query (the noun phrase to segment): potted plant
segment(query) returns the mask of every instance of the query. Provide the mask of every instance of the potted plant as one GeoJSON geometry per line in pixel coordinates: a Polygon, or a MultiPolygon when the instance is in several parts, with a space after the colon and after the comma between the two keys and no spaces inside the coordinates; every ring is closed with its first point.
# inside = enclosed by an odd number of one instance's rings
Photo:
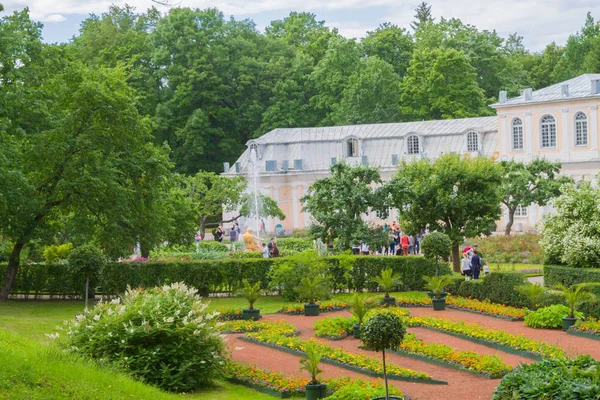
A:
{"type": "Polygon", "coordinates": [[[304,350],[307,358],[302,358],[300,361],[300,369],[308,372],[311,376],[311,381],[305,386],[306,390],[306,400],[312,400],[321,399],[327,397],[327,385],[319,382],[318,379],[318,375],[323,372],[319,367],[320,361],[322,356],[319,351],[317,343],[313,340],[306,342],[304,350]]]}
{"type": "Polygon", "coordinates": [[[389,268],[381,271],[381,276],[371,279],[378,284],[381,289],[385,292],[384,300],[384,304],[389,305],[394,305],[396,301],[394,297],[390,297],[389,294],[393,287],[397,286],[402,284],[401,277],[400,273],[393,273],[393,269],[389,268]]]}
{"type": "Polygon", "coordinates": [[[453,283],[453,278],[449,275],[442,275],[433,277],[427,276],[423,276],[423,278],[426,282],[426,288],[430,290],[433,296],[432,298],[433,308],[437,311],[445,309],[445,295],[444,288],[449,285],[453,283]]]}
{"type": "Polygon", "coordinates": [[[358,319],[358,323],[353,325],[353,338],[360,338],[360,327],[369,308],[364,297],[358,293],[354,293],[350,304],[350,308],[353,316],[358,319]]]}
{"type": "Polygon", "coordinates": [[[319,316],[319,305],[317,301],[323,298],[327,295],[327,291],[324,280],[321,276],[315,276],[313,279],[307,278],[302,279],[299,286],[298,285],[297,290],[300,295],[306,302],[304,306],[304,316],[319,316]]]}
{"type": "MultiPolygon", "coordinates": [[[[365,347],[375,351],[381,351],[383,356],[383,370],[386,393],[385,400],[394,399],[401,400],[402,398],[393,396],[389,396],[388,384],[386,367],[385,350],[388,349],[395,351],[399,348],[406,334],[406,327],[403,321],[396,314],[382,312],[377,314],[372,317],[362,326],[361,335],[361,339],[365,347]]],[[[375,400],[382,400],[383,398],[372,399],[375,400]]]]}
{"type": "Polygon", "coordinates": [[[577,318],[575,315],[576,308],[583,302],[596,298],[593,294],[588,292],[588,284],[581,284],[573,285],[567,288],[562,284],[558,284],[554,286],[554,289],[561,291],[570,310],[570,312],[568,316],[562,318],[562,329],[566,331],[577,322],[577,318]]]}
{"type": "Polygon", "coordinates": [[[253,285],[249,283],[247,279],[243,279],[243,288],[237,293],[248,301],[249,307],[243,309],[243,313],[242,318],[245,320],[256,320],[260,319],[260,309],[256,309],[253,307],[255,303],[261,295],[260,282],[257,282],[253,285]]]}

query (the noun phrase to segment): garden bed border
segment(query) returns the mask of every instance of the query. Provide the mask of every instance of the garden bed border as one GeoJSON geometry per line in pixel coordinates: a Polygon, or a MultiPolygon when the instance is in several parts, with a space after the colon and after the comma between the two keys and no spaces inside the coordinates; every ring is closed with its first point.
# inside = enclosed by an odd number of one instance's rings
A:
{"type": "Polygon", "coordinates": [[[588,332],[577,329],[569,329],[565,332],[568,334],[581,337],[590,339],[600,341],[600,335],[596,335],[588,332]]]}

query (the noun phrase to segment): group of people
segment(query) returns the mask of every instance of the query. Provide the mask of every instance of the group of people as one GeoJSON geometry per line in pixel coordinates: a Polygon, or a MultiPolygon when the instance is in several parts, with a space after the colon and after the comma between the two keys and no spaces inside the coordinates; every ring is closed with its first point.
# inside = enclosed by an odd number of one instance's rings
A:
{"type": "Polygon", "coordinates": [[[358,255],[358,254],[367,255],[373,254],[380,255],[416,255],[421,254],[421,243],[424,237],[429,234],[429,230],[425,229],[420,232],[416,235],[409,235],[402,232],[397,222],[393,221],[392,225],[385,224],[383,228],[384,232],[388,235],[389,241],[389,245],[377,250],[372,250],[367,242],[363,242],[352,247],[352,253],[358,255]]]}
{"type": "Polygon", "coordinates": [[[268,244],[264,243],[262,245],[262,250],[263,258],[276,258],[280,256],[279,250],[276,243],[275,238],[271,238],[271,240],[268,244]]]}
{"type": "Polygon", "coordinates": [[[475,280],[479,279],[480,274],[482,269],[483,269],[485,275],[489,274],[489,267],[485,261],[481,257],[477,249],[478,248],[477,244],[472,247],[468,247],[463,250],[463,258],[461,261],[461,274],[465,276],[465,280],[470,280],[471,278],[475,280]]]}

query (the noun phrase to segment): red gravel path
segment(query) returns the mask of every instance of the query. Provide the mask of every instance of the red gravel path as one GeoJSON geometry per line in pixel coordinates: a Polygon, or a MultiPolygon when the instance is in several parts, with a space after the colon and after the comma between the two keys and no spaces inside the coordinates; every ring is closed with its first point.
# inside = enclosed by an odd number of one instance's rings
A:
{"type": "MultiPolygon", "coordinates": [[[[477,376],[472,374],[394,354],[385,355],[390,363],[430,374],[435,379],[450,382],[447,386],[397,381],[389,381],[416,400],[436,399],[443,400],[461,400],[490,399],[493,392],[499,381],[477,376]]],[[[410,308],[412,315],[419,316],[430,316],[477,323],[486,328],[498,328],[510,333],[523,334],[533,339],[540,340],[562,347],[569,355],[590,354],[596,358],[600,358],[600,347],[596,341],[569,335],[561,331],[533,329],[525,326],[523,322],[512,322],[477,314],[455,310],[446,310],[442,312],[435,312],[430,308],[410,308]]],[[[299,356],[238,340],[238,335],[228,335],[232,350],[232,356],[234,360],[252,364],[264,369],[278,371],[290,376],[308,376],[299,370],[299,356]]],[[[507,364],[515,366],[522,362],[529,363],[534,360],[494,349],[445,334],[421,328],[409,328],[409,332],[428,342],[446,344],[458,350],[472,350],[481,354],[495,354],[501,357],[507,364]]],[[[328,317],[351,315],[348,311],[322,313],[319,317],[294,316],[279,314],[264,315],[263,321],[285,320],[298,328],[303,338],[310,338],[314,336],[313,324],[316,320],[328,317]]],[[[373,352],[357,349],[360,343],[358,339],[349,337],[340,341],[322,340],[334,347],[339,347],[350,352],[375,356],[381,356],[373,352]]],[[[362,374],[326,364],[322,364],[323,377],[336,377],[340,376],[359,377],[363,379],[376,379],[362,374]]]]}

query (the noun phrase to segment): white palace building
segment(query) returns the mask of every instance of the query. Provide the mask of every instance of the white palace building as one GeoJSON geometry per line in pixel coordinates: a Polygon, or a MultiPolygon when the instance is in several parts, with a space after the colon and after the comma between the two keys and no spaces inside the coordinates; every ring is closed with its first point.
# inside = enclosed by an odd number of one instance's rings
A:
{"type": "MultiPolygon", "coordinates": [[[[309,214],[303,213],[300,199],[315,180],[328,176],[331,164],[344,159],[348,163],[360,163],[379,168],[384,180],[391,178],[401,160],[433,159],[445,153],[456,153],[502,160],[514,159],[527,162],[539,156],[562,163],[562,174],[576,179],[594,179],[600,168],[599,136],[600,74],[587,74],[535,91],[525,88],[520,96],[508,99],[505,92],[500,92],[499,102],[491,105],[497,112],[497,116],[446,120],[312,128],[277,129],[247,143],[248,148],[231,167],[226,163],[225,176],[247,175],[252,168],[250,157],[251,149],[255,149],[258,156],[258,186],[260,191],[278,202],[279,206],[286,216],[286,220],[266,219],[266,230],[273,233],[277,224],[281,224],[287,233],[307,227],[309,223],[309,214]]],[[[533,205],[517,210],[513,232],[536,231],[542,216],[550,209],[533,205]]],[[[372,213],[364,218],[381,225],[396,218],[394,212],[386,222],[372,213]]],[[[497,231],[503,231],[504,217],[497,225],[497,231]]]]}

